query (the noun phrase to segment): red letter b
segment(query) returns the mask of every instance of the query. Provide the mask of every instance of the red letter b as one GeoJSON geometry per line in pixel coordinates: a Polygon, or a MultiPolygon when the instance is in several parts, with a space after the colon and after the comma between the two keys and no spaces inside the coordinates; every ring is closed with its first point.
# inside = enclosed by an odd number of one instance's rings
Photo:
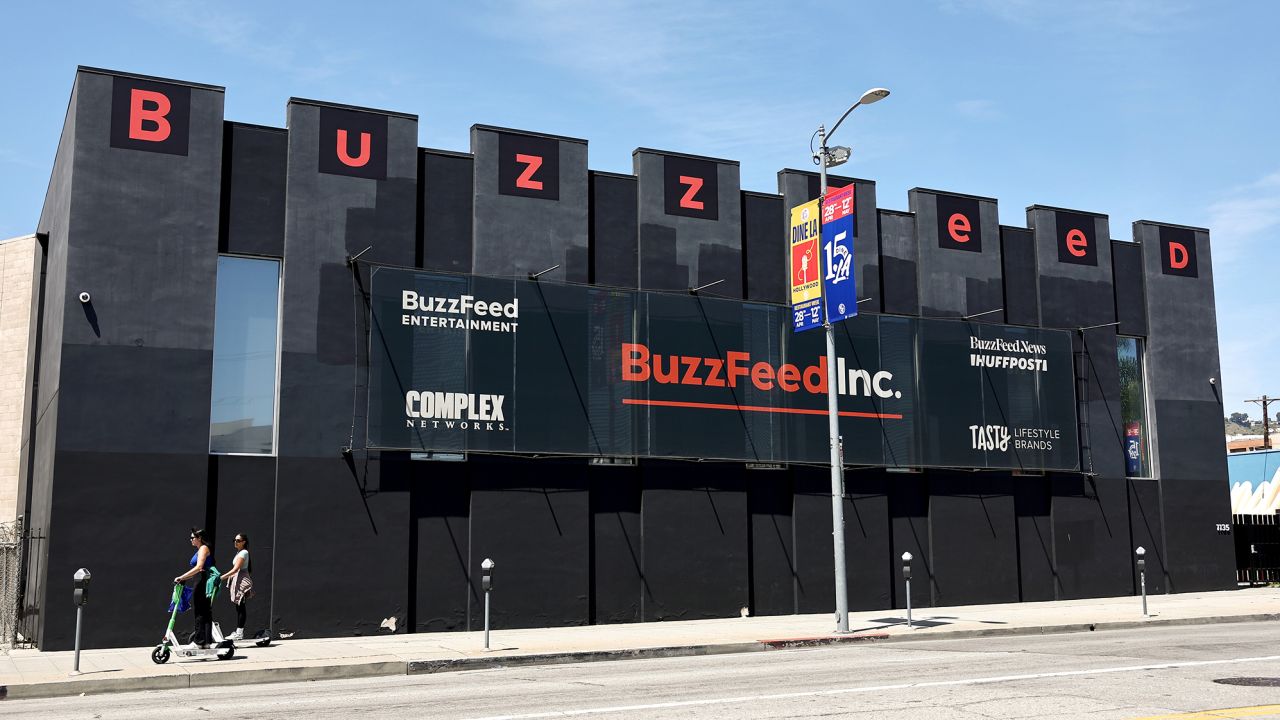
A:
{"type": "Polygon", "coordinates": [[[166,117],[172,108],[169,98],[162,93],[134,88],[131,92],[128,133],[128,138],[152,142],[162,142],[171,135],[171,126],[166,117]],[[144,128],[144,122],[153,124],[154,128],[148,129],[144,128]]]}

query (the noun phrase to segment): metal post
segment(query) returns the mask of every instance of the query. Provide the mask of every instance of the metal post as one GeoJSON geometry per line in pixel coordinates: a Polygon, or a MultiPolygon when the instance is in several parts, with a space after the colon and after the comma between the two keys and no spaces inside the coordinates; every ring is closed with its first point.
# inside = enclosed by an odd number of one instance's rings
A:
{"type": "Polygon", "coordinates": [[[912,628],[912,617],[911,594],[911,582],[909,577],[905,580],[906,594],[906,602],[907,624],[907,628],[912,628]]]}
{"type": "Polygon", "coordinates": [[[1149,617],[1148,613],[1145,583],[1145,567],[1146,563],[1145,558],[1146,551],[1144,547],[1140,546],[1135,550],[1136,562],[1136,568],[1139,573],[1140,584],[1142,599],[1142,612],[1144,617],[1149,617]]]}
{"type": "Polygon", "coordinates": [[[1145,587],[1145,569],[1140,570],[1140,582],[1142,598],[1142,612],[1144,617],[1149,617],[1147,605],[1147,597],[1145,587]]]}
{"type": "Polygon", "coordinates": [[[72,674],[76,675],[80,674],[81,629],[82,625],[82,620],[83,606],[78,606],[77,608],[74,647],[74,661],[72,674]]]}
{"type": "MultiPolygon", "coordinates": [[[[826,297],[822,299],[826,347],[828,412],[833,530],[833,544],[837,633],[849,633],[846,567],[846,556],[844,536],[842,460],[839,443],[839,424],[836,370],[836,358],[834,329],[826,314],[826,297]]],[[[822,207],[827,190],[827,169],[828,152],[825,127],[820,125],[818,130],[820,150],[819,166],[820,170],[820,182],[819,217],[822,218],[822,207]]]]}
{"type": "Polygon", "coordinates": [[[489,651],[490,647],[489,635],[490,625],[490,591],[486,589],[485,594],[484,635],[484,649],[489,651]]]}

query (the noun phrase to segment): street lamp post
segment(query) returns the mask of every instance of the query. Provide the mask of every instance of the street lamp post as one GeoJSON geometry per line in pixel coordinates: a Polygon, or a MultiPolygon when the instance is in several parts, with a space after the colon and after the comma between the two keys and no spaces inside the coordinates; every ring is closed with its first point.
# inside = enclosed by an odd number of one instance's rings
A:
{"type": "MultiPolygon", "coordinates": [[[[836,605],[837,633],[849,633],[845,545],[844,539],[842,454],[839,433],[835,346],[834,328],[826,312],[826,303],[824,297],[824,326],[826,345],[828,411],[833,529],[833,541],[836,605]]],[[[827,142],[850,113],[859,106],[876,102],[891,94],[888,89],[874,88],[864,93],[840,118],[828,133],[823,125],[818,127],[819,149],[815,159],[820,169],[819,217],[822,217],[821,206],[827,191],[827,167],[838,165],[847,160],[850,152],[847,148],[829,148],[827,142]]]]}

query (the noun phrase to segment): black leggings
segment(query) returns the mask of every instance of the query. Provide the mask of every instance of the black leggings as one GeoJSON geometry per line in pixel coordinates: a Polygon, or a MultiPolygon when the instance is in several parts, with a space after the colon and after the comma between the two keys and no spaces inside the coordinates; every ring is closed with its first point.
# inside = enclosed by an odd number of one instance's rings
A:
{"type": "Polygon", "coordinates": [[[236,627],[239,629],[246,629],[247,603],[247,599],[243,599],[240,603],[235,605],[236,609],[237,623],[236,627]]]}
{"type": "Polygon", "coordinates": [[[200,644],[207,644],[212,642],[212,613],[211,600],[204,594],[204,579],[200,579],[192,594],[193,598],[193,610],[195,625],[195,630],[192,637],[192,642],[200,644]]]}

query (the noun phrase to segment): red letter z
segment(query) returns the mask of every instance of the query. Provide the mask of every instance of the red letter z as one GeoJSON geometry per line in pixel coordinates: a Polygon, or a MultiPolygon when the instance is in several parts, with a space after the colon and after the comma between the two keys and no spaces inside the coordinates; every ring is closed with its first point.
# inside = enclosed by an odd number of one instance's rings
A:
{"type": "Polygon", "coordinates": [[[690,176],[679,176],[679,183],[690,186],[680,201],[680,207],[699,210],[704,210],[704,204],[702,201],[693,199],[703,185],[704,179],[690,176]]]}
{"type": "Polygon", "coordinates": [[[543,190],[543,182],[531,179],[535,172],[539,169],[543,162],[543,158],[535,155],[520,154],[516,154],[515,158],[518,163],[522,163],[527,165],[526,169],[520,174],[515,183],[517,187],[528,189],[539,190],[543,190]]]}

